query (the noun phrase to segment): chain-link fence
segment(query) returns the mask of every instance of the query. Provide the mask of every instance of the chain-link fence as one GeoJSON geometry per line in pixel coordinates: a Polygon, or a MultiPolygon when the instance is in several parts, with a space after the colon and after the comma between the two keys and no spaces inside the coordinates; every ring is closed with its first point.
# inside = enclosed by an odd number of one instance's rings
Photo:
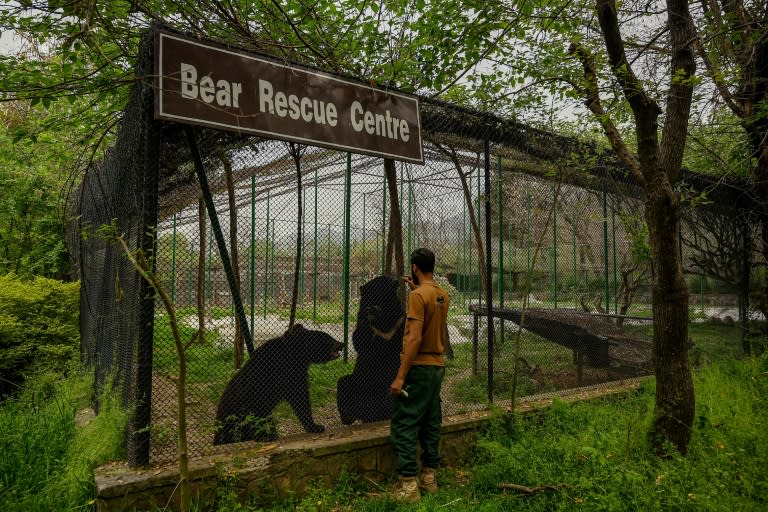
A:
{"type": "MultiPolygon", "coordinates": [[[[132,247],[149,253],[172,301],[186,349],[188,436],[192,455],[208,454],[234,442],[264,441],[298,433],[340,430],[351,424],[388,420],[391,403],[388,388],[398,368],[403,329],[403,287],[396,256],[399,243],[406,258],[417,247],[428,247],[437,254],[436,277],[451,298],[449,318],[450,348],[443,391],[444,416],[484,409],[489,400],[507,406],[514,399],[651,373],[651,274],[639,190],[617,170],[586,149],[572,157],[578,145],[569,139],[437,102],[422,101],[425,164],[386,163],[379,158],[151,121],[151,88],[145,84],[134,91],[115,148],[86,178],[77,205],[79,227],[71,236],[83,285],[83,350],[102,387],[108,375],[116,375],[126,404],[138,407],[129,435],[129,463],[164,462],[174,457],[178,407],[174,380],[179,368],[169,314],[150,299],[150,292],[117,251],[96,238],[80,238],[80,228],[108,223],[117,218],[132,247]]],[[[701,280],[701,306],[716,299],[701,280]]],[[[147,49],[142,66],[153,62],[147,49]]]]}

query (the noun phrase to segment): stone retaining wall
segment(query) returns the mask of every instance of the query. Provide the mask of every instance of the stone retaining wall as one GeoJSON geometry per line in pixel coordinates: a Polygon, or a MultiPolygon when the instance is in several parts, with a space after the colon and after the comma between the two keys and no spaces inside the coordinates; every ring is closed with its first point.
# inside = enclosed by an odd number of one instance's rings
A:
{"type": "MultiPolygon", "coordinates": [[[[255,498],[266,503],[292,495],[303,496],[308,486],[332,486],[343,473],[356,474],[376,482],[384,482],[394,477],[394,455],[391,448],[388,422],[361,426],[330,434],[299,436],[276,443],[192,460],[190,466],[193,494],[200,503],[212,503],[222,483],[229,485],[242,501],[255,498]]],[[[176,465],[138,469],[129,468],[126,463],[112,463],[95,469],[97,511],[123,511],[161,509],[178,504],[178,470],[176,465]]],[[[481,412],[444,419],[441,449],[444,465],[456,465],[463,462],[474,444],[479,429],[489,422],[492,413],[481,412]]],[[[547,395],[522,403],[518,409],[523,413],[546,407],[555,396],[565,400],[583,400],[627,391],[638,387],[642,379],[632,379],[611,385],[570,390],[566,395],[547,395]]]]}

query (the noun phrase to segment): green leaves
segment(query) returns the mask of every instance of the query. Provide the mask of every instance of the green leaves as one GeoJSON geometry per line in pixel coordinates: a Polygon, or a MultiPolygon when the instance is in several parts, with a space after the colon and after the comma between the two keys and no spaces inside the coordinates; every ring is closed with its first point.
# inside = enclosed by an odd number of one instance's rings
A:
{"type": "Polygon", "coordinates": [[[0,384],[0,396],[13,390],[13,384],[20,384],[25,376],[32,371],[34,366],[61,370],[70,362],[79,344],[78,306],[79,298],[79,285],[75,283],[65,283],[40,277],[28,282],[11,273],[0,277],[0,362],[0,372],[5,377],[0,384]]]}

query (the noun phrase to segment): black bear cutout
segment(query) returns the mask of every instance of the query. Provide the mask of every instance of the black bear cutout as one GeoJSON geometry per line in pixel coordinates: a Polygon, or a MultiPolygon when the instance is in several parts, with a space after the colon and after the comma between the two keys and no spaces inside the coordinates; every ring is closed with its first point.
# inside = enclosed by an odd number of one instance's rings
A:
{"type": "Polygon", "coordinates": [[[390,386],[398,371],[404,330],[405,313],[397,295],[399,282],[388,276],[378,276],[360,287],[360,304],[356,327],[353,333],[353,345],[357,355],[354,369],[352,373],[339,379],[337,386],[337,404],[342,424],[351,424],[358,420],[364,423],[387,420],[392,416],[392,398],[390,392],[390,386]]]}
{"type": "Polygon", "coordinates": [[[225,388],[217,408],[217,428],[214,438],[214,445],[252,440],[263,441],[275,440],[278,436],[276,426],[271,414],[273,410],[281,401],[286,400],[293,409],[306,432],[322,433],[326,429],[313,421],[310,399],[308,371],[310,364],[324,363],[339,357],[343,345],[325,332],[307,329],[297,323],[281,337],[270,340],[255,350],[247,362],[232,378],[225,388]]]}

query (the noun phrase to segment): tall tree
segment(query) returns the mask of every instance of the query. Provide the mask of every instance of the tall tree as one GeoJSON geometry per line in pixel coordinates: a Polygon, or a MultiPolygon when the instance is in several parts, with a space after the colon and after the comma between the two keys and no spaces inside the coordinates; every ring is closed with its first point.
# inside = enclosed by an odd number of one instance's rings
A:
{"type": "Polygon", "coordinates": [[[299,291],[299,280],[300,272],[304,272],[301,267],[303,247],[303,209],[304,205],[302,183],[301,158],[305,147],[298,144],[288,143],[289,153],[293,160],[296,172],[297,194],[297,221],[296,240],[294,258],[294,270],[289,320],[288,329],[291,329],[295,323],[299,291]]]}
{"type": "MultiPolygon", "coordinates": [[[[234,278],[235,286],[239,291],[241,288],[241,279],[240,272],[237,228],[238,224],[235,185],[233,177],[232,164],[231,158],[225,151],[221,151],[218,156],[221,161],[223,166],[228,198],[229,212],[229,225],[230,257],[234,278]]],[[[241,321],[240,315],[235,315],[235,332],[233,344],[234,345],[233,358],[234,368],[239,369],[242,365],[244,360],[245,346],[244,330],[241,321]]]]}
{"type": "MultiPolygon", "coordinates": [[[[714,0],[700,3],[700,14],[696,19],[698,29],[697,52],[704,64],[706,73],[719,96],[717,108],[724,105],[736,119],[746,136],[746,149],[743,153],[755,190],[750,196],[755,199],[753,221],[760,227],[756,245],[764,264],[768,262],[768,6],[765,2],[749,0],[714,0]]],[[[756,304],[764,315],[768,315],[768,280],[763,280],[761,297],[756,304]]],[[[741,272],[740,286],[743,296],[749,287],[749,272],[741,272]]],[[[747,353],[750,349],[749,341],[744,337],[744,348],[747,353]]],[[[724,162],[730,172],[737,166],[724,162]]],[[[741,251],[746,255],[752,251],[741,251]]]]}
{"type": "Polygon", "coordinates": [[[556,112],[568,112],[577,117],[581,137],[590,136],[590,129],[602,134],[619,161],[644,191],[644,217],[649,234],[654,321],[654,368],[657,382],[654,420],[650,432],[651,445],[657,453],[663,453],[669,444],[682,454],[687,451],[695,409],[695,399],[687,348],[688,296],[679,249],[681,197],[677,190],[686,142],[696,69],[694,54],[695,33],[687,2],[683,0],[621,3],[621,12],[615,0],[542,1],[517,4],[523,16],[515,31],[521,36],[504,45],[495,57],[500,64],[494,69],[504,70],[510,83],[496,94],[496,101],[511,101],[512,106],[538,113],[535,117],[549,123],[556,112]],[[583,117],[573,100],[582,100],[590,119],[583,117]]]}
{"type": "Polygon", "coordinates": [[[571,46],[571,51],[582,63],[584,70],[584,91],[587,106],[600,123],[613,149],[642,186],[646,194],[645,219],[648,226],[651,255],[653,265],[652,288],[654,323],[653,360],[657,384],[654,422],[650,433],[652,445],[660,455],[666,450],[666,443],[670,443],[681,453],[687,452],[695,410],[695,398],[688,356],[688,291],[682,268],[679,246],[680,197],[675,187],[680,175],[693,93],[693,80],[696,68],[693,50],[695,32],[686,0],[666,0],[669,61],[669,79],[665,113],[636,75],[627,56],[614,0],[596,0],[596,9],[610,68],[634,117],[637,154],[630,151],[617,127],[603,107],[599,91],[595,57],[577,42],[571,46]],[[662,129],[659,134],[659,117],[664,114],[662,129]]]}
{"type": "MultiPolygon", "coordinates": [[[[480,287],[484,295],[486,290],[487,277],[486,258],[483,237],[475,210],[468,181],[468,176],[471,171],[464,171],[455,148],[436,142],[435,144],[441,152],[447,156],[453,163],[459,177],[466,206],[473,234],[478,257],[478,266],[480,270],[481,282],[480,287]]],[[[480,155],[478,152],[477,157],[473,167],[479,173],[480,155]]]]}

